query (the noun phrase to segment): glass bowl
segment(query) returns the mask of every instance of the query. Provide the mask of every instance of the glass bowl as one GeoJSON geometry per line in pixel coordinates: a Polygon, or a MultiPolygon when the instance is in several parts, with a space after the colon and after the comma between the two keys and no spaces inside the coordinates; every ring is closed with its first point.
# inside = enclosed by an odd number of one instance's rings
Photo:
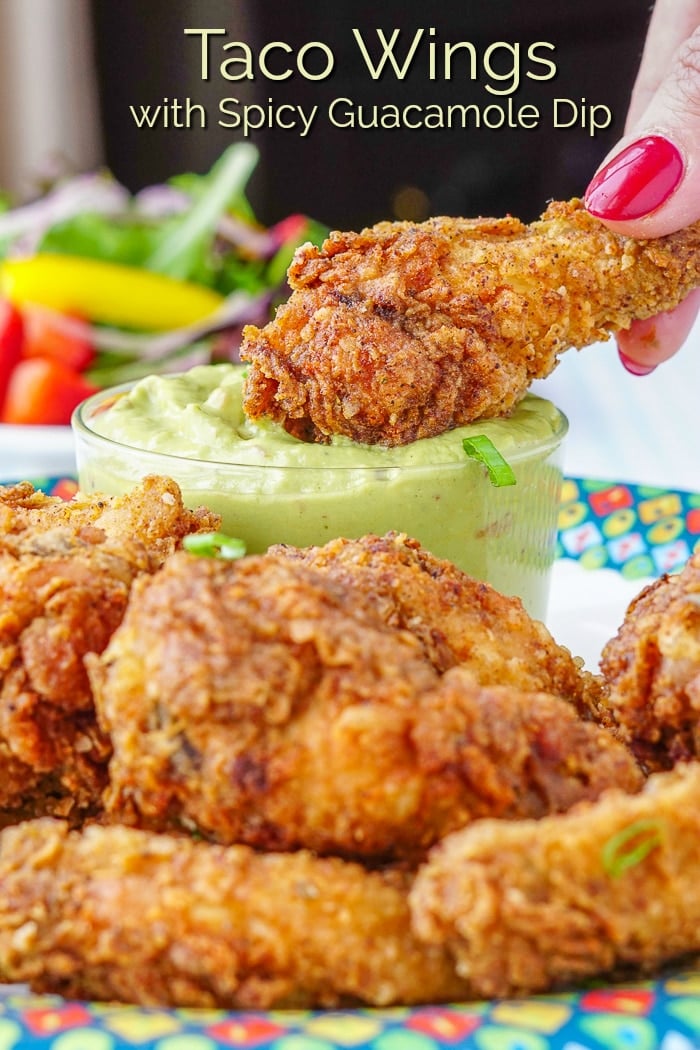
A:
{"type": "Polygon", "coordinates": [[[270,544],[320,545],[337,536],[351,537],[397,530],[417,539],[426,549],[509,595],[519,595],[532,616],[544,618],[556,545],[556,529],[562,477],[561,452],[569,422],[549,401],[529,395],[509,419],[474,424],[397,449],[358,445],[344,438],[332,445],[313,445],[297,440],[271,422],[258,427],[242,416],[239,393],[227,398],[205,384],[191,394],[192,376],[208,380],[217,369],[239,388],[244,380],[241,366],[205,366],[179,376],[150,376],[136,384],[101,391],[81,404],[72,418],[80,489],[121,495],[147,474],[165,474],[177,480],[187,506],[205,505],[221,515],[223,532],[244,539],[248,553],[264,552],[270,544]],[[516,485],[494,486],[484,465],[465,454],[461,439],[492,430],[495,422],[498,434],[495,443],[516,475],[516,485]],[[133,401],[142,397],[141,418],[133,427],[133,401]],[[188,431],[194,420],[205,429],[189,442],[188,431]],[[118,419],[117,438],[101,433],[118,419]],[[223,451],[227,429],[235,438],[227,453],[223,451]]]}

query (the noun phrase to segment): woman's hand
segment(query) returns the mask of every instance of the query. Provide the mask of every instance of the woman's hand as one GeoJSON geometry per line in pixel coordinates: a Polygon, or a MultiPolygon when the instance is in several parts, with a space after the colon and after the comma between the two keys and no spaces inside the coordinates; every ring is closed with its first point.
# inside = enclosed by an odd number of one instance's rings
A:
{"type": "MultiPolygon", "coordinates": [[[[633,91],[624,136],[608,156],[587,189],[584,200],[589,211],[615,230],[636,238],[661,237],[700,220],[700,0],[657,0],[651,19],[641,65],[633,91]]],[[[674,311],[635,323],[618,337],[620,357],[627,370],[645,375],[674,354],[683,344],[700,309],[700,289],[690,294],[674,311]]]]}

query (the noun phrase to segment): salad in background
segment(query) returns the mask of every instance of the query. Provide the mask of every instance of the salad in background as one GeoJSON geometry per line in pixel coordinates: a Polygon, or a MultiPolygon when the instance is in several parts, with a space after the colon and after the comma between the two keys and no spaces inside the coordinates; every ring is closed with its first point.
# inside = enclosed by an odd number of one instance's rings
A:
{"type": "Polygon", "coordinates": [[[16,424],[66,424],[76,404],[98,389],[133,380],[151,372],[180,371],[209,361],[236,360],[242,327],[248,323],[265,323],[274,305],[286,296],[286,272],[296,247],[306,241],[322,242],[328,229],[303,215],[292,215],[268,229],[258,224],[244,192],[258,161],[258,150],[246,142],[229,147],[206,175],[182,174],[132,195],[108,173],[83,174],[57,183],[43,198],[21,207],[0,209],[0,422],[16,424]]]}

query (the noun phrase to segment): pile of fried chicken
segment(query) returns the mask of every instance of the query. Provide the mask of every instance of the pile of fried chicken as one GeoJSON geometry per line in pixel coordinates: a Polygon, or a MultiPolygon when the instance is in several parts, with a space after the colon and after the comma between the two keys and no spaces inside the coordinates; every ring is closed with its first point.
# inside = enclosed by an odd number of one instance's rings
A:
{"type": "MultiPolygon", "coordinates": [[[[396,532],[302,549],[281,546],[235,561],[188,552],[188,536],[217,530],[216,515],[186,509],[173,481],[151,476],[124,497],[80,496],[65,504],[21,484],[0,490],[0,980],[75,997],[163,1005],[247,1008],[413,1004],[538,992],[631,968],[644,972],[700,949],[700,557],[640,594],[602,656],[601,676],[590,673],[512,598],[506,598],[396,532]]],[[[423,224],[389,223],[299,249],[288,275],[293,295],[264,329],[246,328],[241,356],[249,362],[244,406],[249,418],[272,417],[298,438],[325,443],[338,433],[366,443],[402,444],[510,410],[567,347],[580,347],[676,304],[700,281],[700,225],[656,241],[632,241],[605,229],[575,201],[551,205],[540,221],[433,219],[423,224]]]]}
{"type": "Polygon", "coordinates": [[[22,484],[0,489],[0,877],[0,979],[74,997],[165,1005],[245,1008],[411,1004],[529,993],[632,967],[647,972],[700,946],[700,554],[677,576],[660,580],[640,595],[604,654],[601,677],[588,671],[512,598],[504,597],[396,532],[302,549],[281,546],[233,561],[183,550],[188,534],[217,530],[215,515],[185,509],[175,483],[151,476],[124,497],[79,496],[66,504],[22,484]]]}

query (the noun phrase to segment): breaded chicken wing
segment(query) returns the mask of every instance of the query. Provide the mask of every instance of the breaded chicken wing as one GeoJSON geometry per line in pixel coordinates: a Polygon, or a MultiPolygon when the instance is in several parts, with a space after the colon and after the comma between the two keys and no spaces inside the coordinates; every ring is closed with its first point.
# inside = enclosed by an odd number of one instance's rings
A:
{"type": "Polygon", "coordinates": [[[88,813],[97,806],[105,782],[109,743],[96,724],[91,691],[83,663],[84,653],[101,651],[123,616],[132,582],[138,574],[154,572],[187,532],[215,527],[219,519],[208,513],[185,510],[178,487],[171,480],[151,477],[124,498],[78,495],[69,502],[47,496],[26,483],[0,489],[0,821],[45,813],[88,813]]]}
{"type": "Polygon", "coordinates": [[[523,396],[532,380],[550,374],[562,350],[582,347],[679,303],[700,281],[700,224],[658,240],[634,241],[608,230],[575,201],[550,204],[542,219],[527,226],[514,218],[492,219],[433,218],[421,224],[383,222],[359,233],[333,233],[320,249],[307,244],[298,250],[288,274],[293,295],[265,328],[246,327],[240,356],[250,364],[244,405],[250,418],[271,417],[301,439],[323,441],[339,433],[361,442],[397,445],[438,434],[460,424],[508,413],[523,396]]]}
{"type": "Polygon", "coordinates": [[[308,853],[258,855],[244,846],[226,848],[119,827],[88,826],[82,833],[69,832],[64,823],[45,819],[6,829],[0,836],[0,973],[6,981],[30,982],[35,991],[57,992],[72,997],[166,1006],[250,1008],[329,1006],[358,1002],[377,1006],[444,1001],[466,996],[466,989],[442,948],[421,945],[411,931],[407,899],[410,875],[397,871],[370,871],[335,858],[320,859],[308,853]]]}
{"type": "Polygon", "coordinates": [[[109,818],[156,829],[190,827],[219,843],[244,843],[266,849],[310,848],[320,852],[375,859],[418,858],[443,835],[481,815],[524,817],[567,808],[579,799],[596,797],[611,783],[636,791],[642,777],[630,753],[604,729],[582,719],[569,701],[508,686],[482,687],[465,668],[453,667],[440,677],[415,634],[386,622],[374,604],[372,587],[363,588],[354,575],[344,583],[294,557],[273,553],[232,562],[175,554],[155,577],[136,580],[126,616],[102,655],[87,658],[100,720],[114,747],[107,800],[109,818]]]}
{"type": "Polygon", "coordinates": [[[693,555],[679,574],[661,578],[642,591],[630,605],[617,635],[607,643],[602,654],[601,669],[609,689],[608,703],[621,734],[648,769],[668,769],[678,761],[700,757],[700,553],[693,555]]]}
{"type": "Polygon", "coordinates": [[[581,716],[601,722],[607,717],[602,698],[602,680],[581,668],[582,662],[557,643],[543,624],[531,618],[518,598],[505,596],[421,547],[419,542],[395,531],[382,537],[369,534],[356,540],[336,539],[321,547],[301,548],[276,546],[269,551],[304,563],[364,596],[386,625],[410,632],[419,640],[428,659],[440,674],[457,664],[468,668],[482,685],[510,686],[523,691],[543,691],[570,700],[581,716]]]}
{"type": "Polygon", "coordinates": [[[445,839],[431,854],[428,863],[419,871],[410,899],[416,934],[430,944],[445,946],[453,953],[458,972],[479,996],[496,997],[544,991],[627,967],[646,972],[685,954],[700,951],[700,763],[682,764],[673,772],[653,774],[640,794],[632,796],[613,790],[593,804],[582,804],[566,814],[525,822],[483,821],[445,839]]]}

